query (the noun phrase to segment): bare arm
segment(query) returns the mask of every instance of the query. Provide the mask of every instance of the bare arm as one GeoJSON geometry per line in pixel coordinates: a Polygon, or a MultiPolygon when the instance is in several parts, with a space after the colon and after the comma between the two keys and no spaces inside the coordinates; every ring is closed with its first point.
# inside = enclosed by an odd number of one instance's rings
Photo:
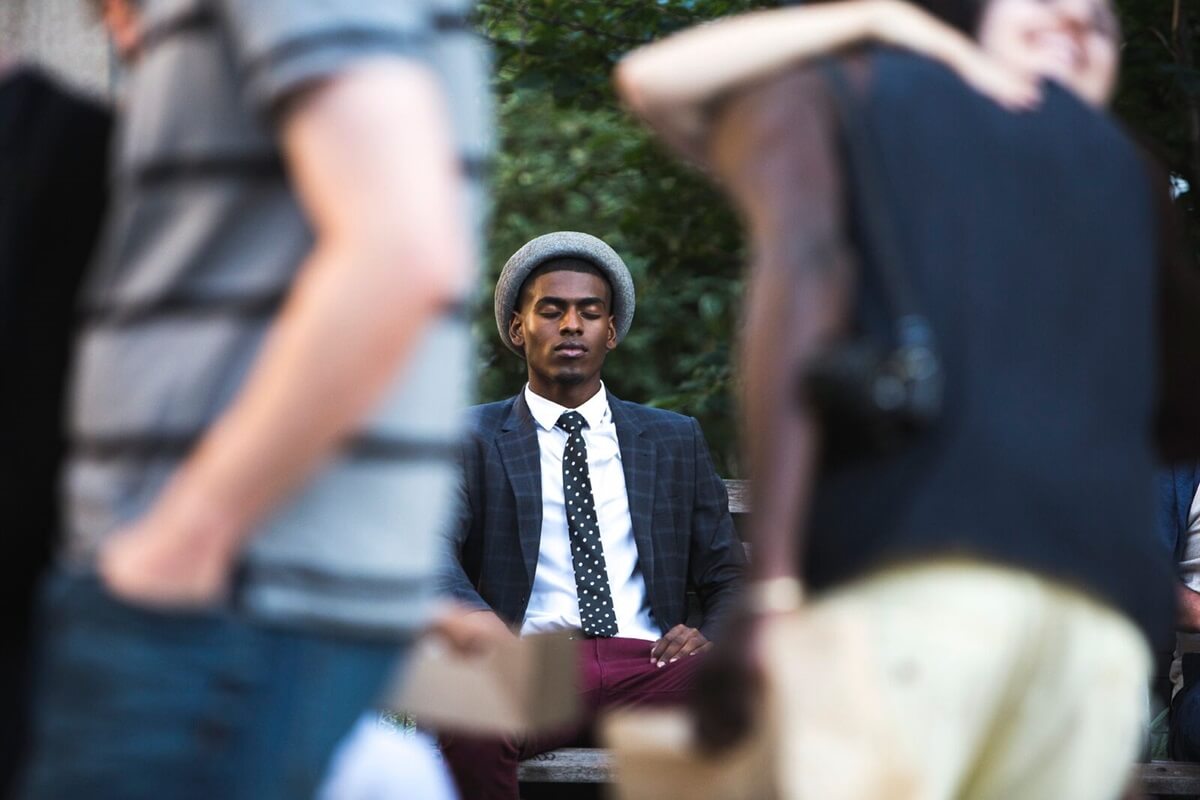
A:
{"type": "Polygon", "coordinates": [[[1181,583],[1177,587],[1178,612],[1177,629],[1184,632],[1193,633],[1200,632],[1200,594],[1181,583]]]}
{"type": "Polygon", "coordinates": [[[833,113],[820,78],[811,71],[794,70],[738,98],[723,109],[712,139],[712,163],[718,176],[731,191],[749,227],[753,252],[740,354],[744,381],[743,408],[747,454],[752,473],[754,510],[749,536],[754,548],[751,573],[759,580],[797,575],[801,557],[803,530],[816,471],[819,437],[816,422],[799,393],[800,377],[813,355],[843,329],[854,276],[840,219],[842,202],[833,113]]]}
{"type": "Polygon", "coordinates": [[[624,101],[686,159],[703,163],[709,130],[707,107],[727,92],[795,64],[825,56],[849,46],[872,42],[893,44],[945,63],[982,92],[1007,105],[1024,106],[1036,101],[1036,85],[1014,75],[985,57],[971,39],[903,0],[846,0],[812,6],[755,12],[693,28],[632,52],[618,64],[615,75],[618,92],[624,101]]]}
{"type": "Polygon", "coordinates": [[[230,564],[258,522],[304,481],[371,409],[434,316],[464,295],[469,273],[470,241],[446,111],[436,79],[422,66],[396,59],[361,65],[313,89],[292,103],[281,132],[292,180],[315,229],[316,241],[242,391],[177,473],[149,513],[102,555],[102,570],[114,590],[147,602],[200,603],[212,601],[222,588],[230,564]]]}

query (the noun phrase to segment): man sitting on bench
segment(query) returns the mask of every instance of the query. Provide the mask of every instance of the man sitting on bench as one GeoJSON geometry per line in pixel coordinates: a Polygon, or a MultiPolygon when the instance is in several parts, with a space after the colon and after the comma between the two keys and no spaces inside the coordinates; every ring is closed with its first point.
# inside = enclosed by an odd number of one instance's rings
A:
{"type": "Polygon", "coordinates": [[[671,704],[682,701],[696,662],[689,657],[707,648],[717,616],[729,605],[743,571],[744,555],[729,516],[726,491],[715,471],[696,419],[619,400],[601,382],[602,363],[631,327],[635,297],[631,276],[621,258],[603,241],[584,233],[556,232],[527,242],[505,265],[495,291],[496,320],[502,341],[528,364],[528,385],[513,398],[472,408],[467,427],[460,517],[450,533],[455,555],[446,575],[446,592],[522,633],[578,629],[579,679],[586,719],[575,729],[525,742],[457,736],[443,738],[443,752],[465,798],[516,798],[518,761],[548,750],[580,742],[600,708],[618,706],[671,704]],[[687,591],[695,590],[703,615],[698,629],[686,625],[687,591]]]}

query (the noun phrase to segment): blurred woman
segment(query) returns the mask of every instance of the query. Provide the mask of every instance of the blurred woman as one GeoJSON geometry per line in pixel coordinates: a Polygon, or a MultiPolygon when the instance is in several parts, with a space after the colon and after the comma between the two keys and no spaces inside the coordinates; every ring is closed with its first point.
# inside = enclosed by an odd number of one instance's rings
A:
{"type": "MultiPolygon", "coordinates": [[[[1100,798],[1119,796],[1142,739],[1151,648],[1170,633],[1173,580],[1168,556],[1151,536],[1155,432],[1173,455],[1200,451],[1200,437],[1169,425],[1172,410],[1200,400],[1194,384],[1200,335],[1183,336],[1182,319],[1198,317],[1195,276],[1160,268],[1167,256],[1160,232],[1167,192],[1124,132],[1102,111],[1116,83],[1119,29],[1108,0],[929,0],[939,20],[893,0],[865,0],[751,14],[687,31],[629,55],[616,74],[621,95],[675,150],[712,171],[742,212],[753,251],[741,359],[746,442],[753,482],[753,573],[742,616],[709,664],[725,669],[702,700],[701,741],[714,746],[740,739],[756,686],[770,686],[778,768],[774,787],[783,797],[1100,798]],[[903,273],[914,287],[945,377],[939,414],[897,448],[830,466],[827,433],[810,366],[855,337],[893,348],[897,321],[888,306],[883,266],[903,273]],[[908,50],[862,48],[817,68],[806,64],[815,58],[872,40],[908,50]],[[886,249],[871,232],[882,219],[895,234],[886,249]],[[866,130],[870,147],[849,144],[866,130]]],[[[900,374],[899,408],[910,399],[917,378],[900,374]]]]}

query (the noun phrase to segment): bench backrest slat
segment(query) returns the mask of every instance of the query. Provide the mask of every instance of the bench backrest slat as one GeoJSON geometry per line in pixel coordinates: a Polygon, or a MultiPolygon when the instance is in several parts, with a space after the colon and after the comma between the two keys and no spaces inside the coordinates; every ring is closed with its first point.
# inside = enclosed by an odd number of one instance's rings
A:
{"type": "Polygon", "coordinates": [[[729,510],[731,514],[745,514],[750,513],[750,480],[724,479],[729,499],[729,510]]]}

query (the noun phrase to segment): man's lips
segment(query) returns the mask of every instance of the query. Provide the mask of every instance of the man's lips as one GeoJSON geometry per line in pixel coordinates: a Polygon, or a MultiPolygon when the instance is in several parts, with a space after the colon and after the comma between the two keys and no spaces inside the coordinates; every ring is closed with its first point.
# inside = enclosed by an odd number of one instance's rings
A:
{"type": "Polygon", "coordinates": [[[559,345],[554,348],[555,353],[566,358],[580,358],[588,352],[588,348],[581,343],[573,342],[567,342],[559,345]]]}

